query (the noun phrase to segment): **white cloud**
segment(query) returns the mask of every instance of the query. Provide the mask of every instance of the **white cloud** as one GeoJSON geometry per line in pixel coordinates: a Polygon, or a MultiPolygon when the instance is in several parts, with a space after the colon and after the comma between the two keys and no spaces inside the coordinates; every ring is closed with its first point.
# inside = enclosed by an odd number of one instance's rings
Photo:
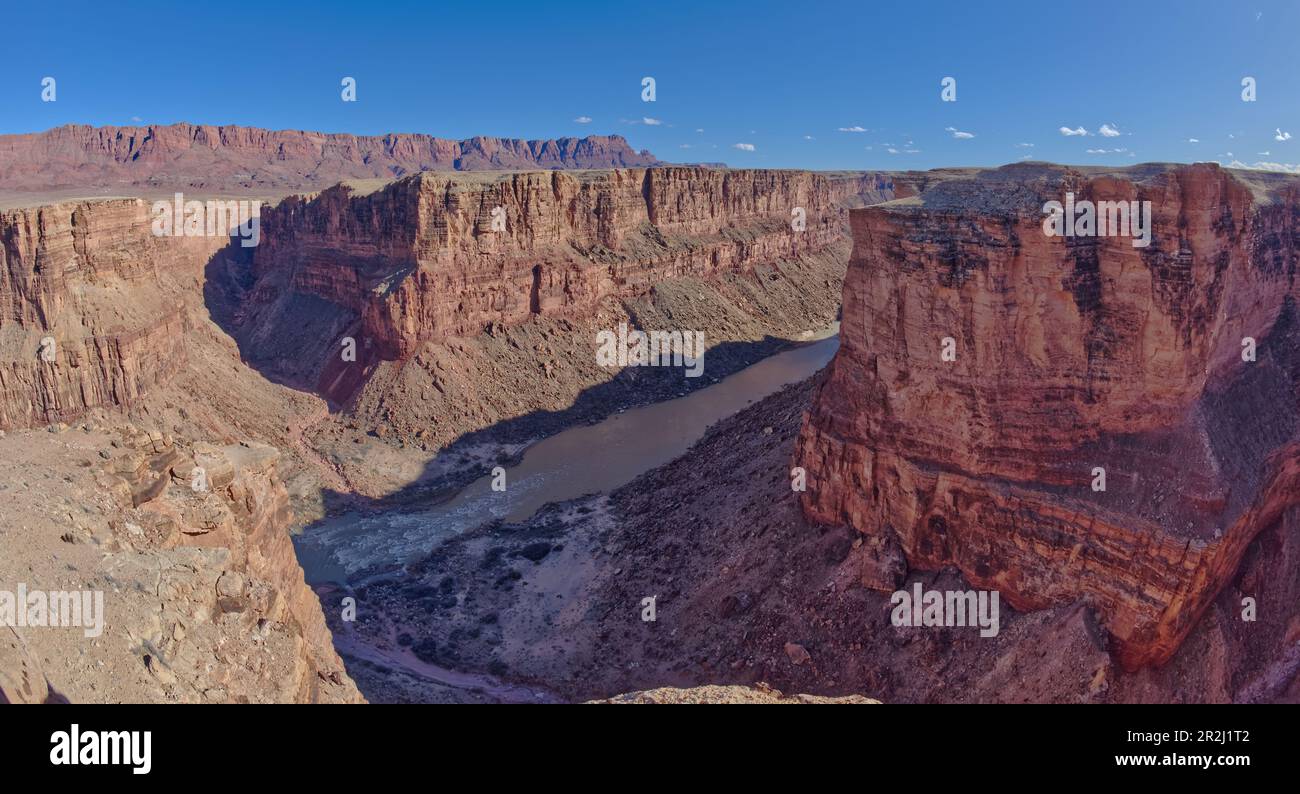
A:
{"type": "Polygon", "coordinates": [[[808,135],[804,135],[803,138],[805,140],[814,140],[814,136],[808,135]]]}
{"type": "Polygon", "coordinates": [[[705,130],[702,128],[698,128],[694,131],[697,133],[704,133],[705,130]]]}
{"type": "Polygon", "coordinates": [[[679,145],[679,148],[686,149],[692,148],[690,144],[684,143],[679,145]]]}
{"type": "Polygon", "coordinates": [[[577,117],[572,121],[579,124],[587,124],[592,122],[592,118],[584,115],[577,117]]]}
{"type": "Polygon", "coordinates": [[[1280,128],[1276,128],[1275,140],[1280,142],[1289,141],[1292,137],[1291,133],[1281,131],[1280,128]]]}
{"type": "Polygon", "coordinates": [[[1117,137],[1121,135],[1120,130],[1109,124],[1103,124],[1099,130],[1099,134],[1105,137],[1117,137]]]}
{"type": "Polygon", "coordinates": [[[642,117],[642,123],[652,126],[658,126],[664,124],[661,120],[649,117],[642,117]]]}
{"type": "Polygon", "coordinates": [[[861,126],[853,126],[851,127],[842,127],[838,128],[838,132],[863,133],[869,131],[861,126]]]}
{"type": "Polygon", "coordinates": [[[1076,129],[1073,129],[1063,126],[1058,129],[1060,133],[1065,136],[1084,136],[1088,135],[1087,130],[1080,126],[1076,129]]]}
{"type": "Polygon", "coordinates": [[[887,148],[887,152],[890,154],[897,154],[900,152],[895,148],[887,148]]]}
{"type": "Polygon", "coordinates": [[[1300,164],[1295,164],[1271,162],[1257,162],[1249,165],[1233,159],[1226,167],[1253,170],[1272,171],[1276,171],[1295,174],[1300,174],[1300,164]]]}
{"type": "Polygon", "coordinates": [[[1018,148],[1032,148],[1036,145],[1032,143],[1017,143],[1016,146],[1018,148]]]}
{"type": "Polygon", "coordinates": [[[1195,138],[1189,138],[1187,142],[1190,143],[1200,143],[1199,139],[1195,138]]]}
{"type": "Polygon", "coordinates": [[[1271,155],[1271,151],[1266,151],[1262,152],[1258,152],[1257,155],[1266,157],[1271,155]]]}
{"type": "Polygon", "coordinates": [[[959,140],[966,139],[970,139],[975,137],[974,133],[964,132],[952,127],[946,127],[945,130],[951,133],[952,137],[959,140]]]}
{"type": "Polygon", "coordinates": [[[750,143],[737,143],[733,145],[733,148],[744,151],[752,152],[756,150],[755,145],[750,143]]]}
{"type": "Polygon", "coordinates": [[[1121,147],[1120,148],[1108,149],[1100,148],[1102,149],[1087,149],[1085,153],[1094,154],[1116,154],[1128,152],[1127,148],[1121,147]]]}

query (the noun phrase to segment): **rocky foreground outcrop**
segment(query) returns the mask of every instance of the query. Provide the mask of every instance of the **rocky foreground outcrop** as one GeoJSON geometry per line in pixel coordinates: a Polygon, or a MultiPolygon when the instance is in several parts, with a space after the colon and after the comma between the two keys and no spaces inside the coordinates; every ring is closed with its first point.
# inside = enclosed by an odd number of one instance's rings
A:
{"type": "MultiPolygon", "coordinates": [[[[794,462],[808,471],[803,509],[816,522],[850,525],[865,536],[862,581],[892,591],[908,569],[955,567],[977,587],[996,589],[1016,610],[1041,610],[1083,600],[1098,612],[1117,660],[1128,670],[1166,663],[1235,573],[1252,541],[1264,531],[1293,523],[1300,497],[1300,285],[1300,179],[1231,172],[1212,165],[1139,167],[1116,171],[1027,164],[935,181],[917,197],[852,212],[854,248],[844,286],[842,344],[804,426],[794,462]],[[1068,192],[1077,200],[1151,202],[1153,235],[1147,248],[1124,236],[1048,236],[1043,229],[1045,201],[1065,202],[1068,192]]],[[[1270,591],[1255,577],[1240,589],[1257,599],[1260,614],[1292,614],[1290,577],[1270,591]]]]}
{"type": "Polygon", "coordinates": [[[103,620],[90,632],[87,612],[81,612],[82,625],[27,625],[0,629],[0,702],[50,702],[63,698],[76,702],[358,702],[362,699],[337,656],[317,598],[305,583],[291,543],[288,498],[276,472],[279,452],[256,441],[223,446],[187,441],[124,424],[106,430],[89,424],[52,433],[25,431],[0,438],[4,459],[0,492],[4,492],[0,591],[100,593],[103,620]]]}
{"type": "Polygon", "coordinates": [[[293,191],[320,189],[344,179],[390,178],[424,170],[508,170],[637,167],[656,165],[659,161],[647,151],[635,152],[620,135],[534,140],[478,137],[457,141],[420,134],[357,135],[181,123],[129,127],[68,125],[35,134],[0,135],[0,184],[5,192],[44,191],[61,188],[86,189],[94,186],[228,191],[251,190],[283,195],[293,191]]]}

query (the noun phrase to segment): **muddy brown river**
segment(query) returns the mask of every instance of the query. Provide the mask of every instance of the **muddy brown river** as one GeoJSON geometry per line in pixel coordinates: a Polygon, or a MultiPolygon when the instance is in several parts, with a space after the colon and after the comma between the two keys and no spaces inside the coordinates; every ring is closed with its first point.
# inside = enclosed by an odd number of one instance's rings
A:
{"type": "Polygon", "coordinates": [[[518,465],[505,469],[505,491],[492,490],[493,476],[485,476],[463,488],[454,498],[431,507],[374,514],[347,512],[316,523],[295,538],[299,558],[309,584],[347,583],[363,571],[384,569],[423,557],[446,539],[497,518],[514,523],[531,517],[542,505],[618,488],[645,472],[677,458],[704,435],[709,426],[789,384],[809,377],[828,364],[838,346],[837,326],[813,336],[811,341],[775,354],[712,385],[676,399],[629,409],[595,424],[571,428],[528,447],[518,465]]]}

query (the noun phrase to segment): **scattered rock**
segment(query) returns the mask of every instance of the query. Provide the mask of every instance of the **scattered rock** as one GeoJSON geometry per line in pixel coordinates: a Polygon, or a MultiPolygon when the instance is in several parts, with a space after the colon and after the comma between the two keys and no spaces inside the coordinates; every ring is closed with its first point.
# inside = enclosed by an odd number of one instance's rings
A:
{"type": "Polygon", "coordinates": [[[552,548],[551,544],[543,541],[527,544],[520,550],[519,554],[537,564],[551,552],[552,548]]]}
{"type": "Polygon", "coordinates": [[[811,661],[811,656],[804,646],[797,643],[787,642],[784,646],[784,650],[791,663],[797,666],[800,666],[811,661]]]}

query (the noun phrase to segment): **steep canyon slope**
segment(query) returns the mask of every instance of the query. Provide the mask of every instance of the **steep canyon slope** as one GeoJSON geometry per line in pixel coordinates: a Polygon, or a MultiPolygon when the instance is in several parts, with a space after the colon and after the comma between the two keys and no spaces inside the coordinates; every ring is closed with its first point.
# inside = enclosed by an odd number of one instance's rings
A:
{"type": "MultiPolygon", "coordinates": [[[[0,487],[5,493],[0,588],[104,592],[106,625],[100,637],[86,641],[76,628],[29,628],[13,641],[41,670],[27,678],[73,700],[360,700],[333,648],[318,601],[304,581],[288,534],[294,524],[276,450],[250,439],[276,440],[275,426],[306,407],[301,397],[267,383],[239,364],[236,346],[221,334],[204,307],[202,285],[207,264],[229,244],[228,238],[153,236],[148,201],[129,199],[53,204],[0,212],[0,438],[5,464],[0,487]],[[207,472],[204,488],[193,488],[196,468],[207,472]]],[[[39,686],[22,694],[7,680],[1,685],[7,698],[45,699],[39,686]]]]}

